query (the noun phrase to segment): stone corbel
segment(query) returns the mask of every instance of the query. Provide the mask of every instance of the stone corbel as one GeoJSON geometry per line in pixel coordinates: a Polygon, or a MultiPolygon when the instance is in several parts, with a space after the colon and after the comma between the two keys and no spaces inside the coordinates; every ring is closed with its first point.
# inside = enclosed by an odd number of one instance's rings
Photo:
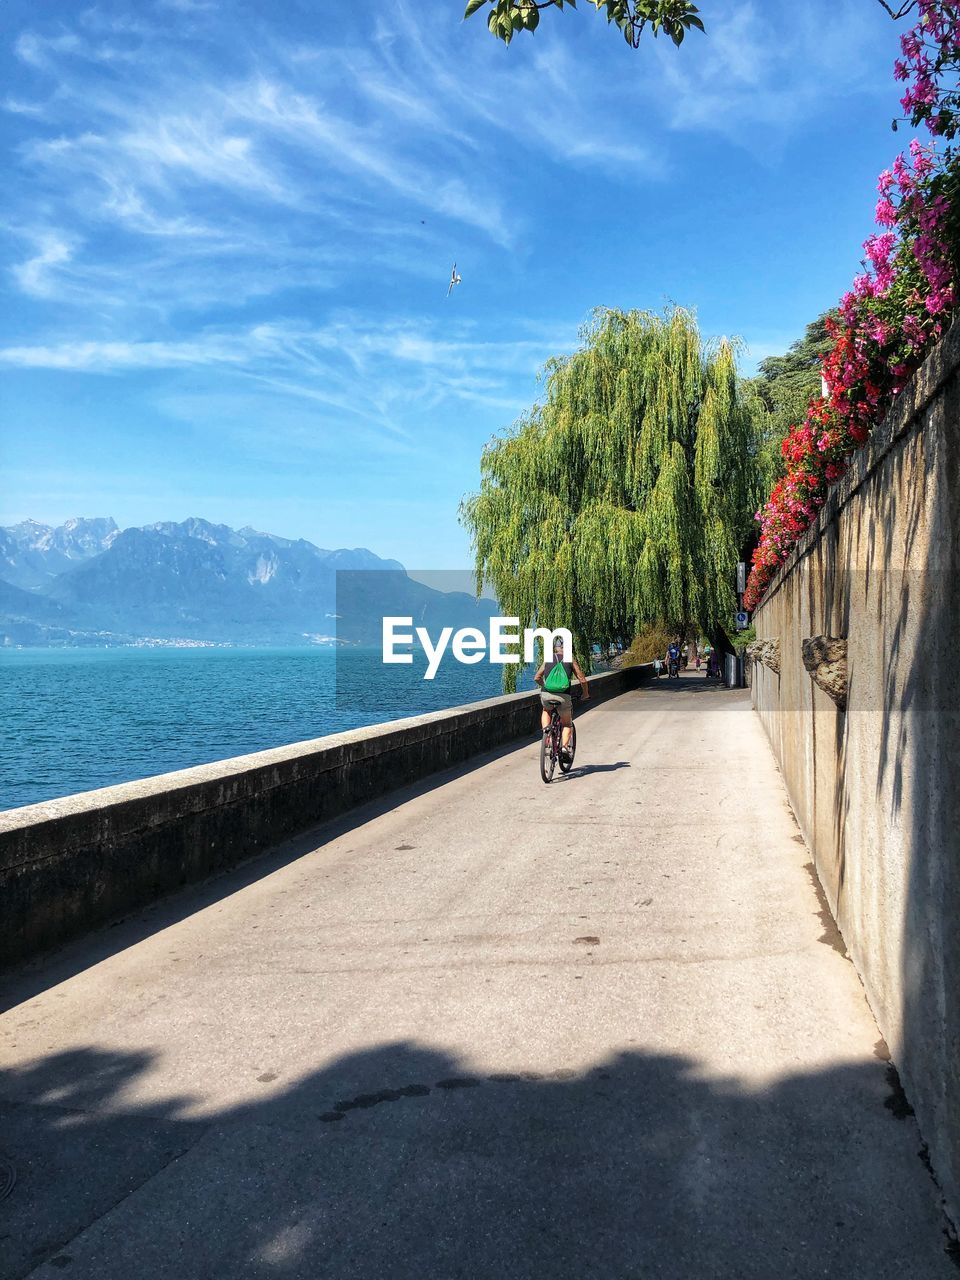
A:
{"type": "Polygon", "coordinates": [[[780,643],[778,638],[771,639],[757,639],[746,646],[746,653],[751,659],[764,665],[776,673],[780,674],[780,643]]]}
{"type": "Polygon", "coordinates": [[[842,710],[846,711],[847,695],[847,639],[825,636],[817,636],[802,640],[802,660],[807,671],[813,680],[836,704],[842,710]]]}

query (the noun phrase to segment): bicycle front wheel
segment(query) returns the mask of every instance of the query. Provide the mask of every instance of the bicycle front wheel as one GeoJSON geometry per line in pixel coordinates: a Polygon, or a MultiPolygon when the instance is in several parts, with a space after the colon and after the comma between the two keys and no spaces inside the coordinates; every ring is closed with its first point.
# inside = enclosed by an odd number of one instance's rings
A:
{"type": "Polygon", "coordinates": [[[550,783],[554,774],[556,762],[556,758],[553,747],[553,735],[549,730],[541,734],[540,763],[540,770],[543,783],[550,783]]]}

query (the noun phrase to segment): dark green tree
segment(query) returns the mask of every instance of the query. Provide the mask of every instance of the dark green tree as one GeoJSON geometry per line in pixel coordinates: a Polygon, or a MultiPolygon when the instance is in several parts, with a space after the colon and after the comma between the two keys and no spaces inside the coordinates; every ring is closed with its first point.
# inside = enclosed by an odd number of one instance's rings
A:
{"type": "Polygon", "coordinates": [[[783,472],[782,441],[792,427],[803,420],[810,399],[821,391],[821,359],[833,346],[825,325],[829,317],[837,315],[834,310],[822,314],[807,326],[803,337],[793,342],[784,355],[769,357],[760,362],[757,377],[744,381],[744,392],[755,424],[760,465],[764,476],[766,492],[770,489],[783,472]]]}

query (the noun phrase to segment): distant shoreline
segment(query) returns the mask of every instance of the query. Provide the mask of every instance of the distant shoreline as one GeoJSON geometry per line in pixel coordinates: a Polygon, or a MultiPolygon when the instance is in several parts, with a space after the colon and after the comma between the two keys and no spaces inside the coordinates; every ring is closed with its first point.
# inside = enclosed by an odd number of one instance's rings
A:
{"type": "Polygon", "coordinates": [[[56,653],[63,654],[176,651],[181,652],[213,651],[220,652],[267,652],[332,653],[340,651],[359,652],[379,651],[375,645],[366,646],[349,642],[249,642],[245,641],[227,642],[165,642],[136,642],[105,644],[0,645],[0,656],[13,653],[30,654],[56,653]]]}
{"type": "Polygon", "coordinates": [[[372,648],[376,646],[364,646],[352,641],[339,641],[329,638],[315,640],[253,641],[205,641],[152,639],[121,641],[114,643],[55,643],[39,645],[11,644],[0,644],[0,654],[12,652],[101,652],[125,650],[274,650],[286,649],[334,651],[340,649],[356,650],[372,648]]]}

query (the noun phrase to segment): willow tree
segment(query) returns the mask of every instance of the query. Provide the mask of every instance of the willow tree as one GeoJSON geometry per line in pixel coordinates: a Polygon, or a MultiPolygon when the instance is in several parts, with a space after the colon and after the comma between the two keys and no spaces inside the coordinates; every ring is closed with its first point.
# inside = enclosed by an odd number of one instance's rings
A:
{"type": "Polygon", "coordinates": [[[630,640],[641,627],[663,620],[674,630],[716,635],[734,612],[735,565],[760,495],[754,428],[738,382],[733,348],[727,339],[705,347],[692,314],[678,307],[662,315],[599,309],[581,332],[582,347],[574,355],[548,363],[544,399],[482,452],[480,491],[465,500],[460,513],[473,538],[478,586],[490,582],[505,613],[520,618],[520,626],[569,626],[582,659],[589,656],[592,645],[630,640]]]}

